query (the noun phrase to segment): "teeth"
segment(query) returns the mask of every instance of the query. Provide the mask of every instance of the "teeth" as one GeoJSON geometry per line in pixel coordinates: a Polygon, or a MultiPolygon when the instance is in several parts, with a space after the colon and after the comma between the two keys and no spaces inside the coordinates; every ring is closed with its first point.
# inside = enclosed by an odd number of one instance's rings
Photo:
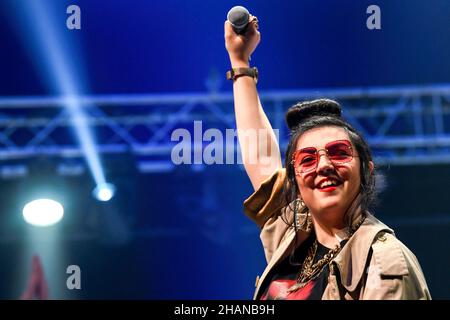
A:
{"type": "Polygon", "coordinates": [[[320,188],[323,188],[329,186],[336,186],[337,184],[337,182],[333,180],[326,180],[328,181],[323,181],[325,182],[321,183],[320,188]]]}

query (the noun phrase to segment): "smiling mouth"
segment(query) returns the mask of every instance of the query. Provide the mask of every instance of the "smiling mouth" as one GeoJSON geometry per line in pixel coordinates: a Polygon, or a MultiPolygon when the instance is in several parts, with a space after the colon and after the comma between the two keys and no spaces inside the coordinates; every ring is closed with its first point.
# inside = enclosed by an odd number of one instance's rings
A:
{"type": "Polygon", "coordinates": [[[337,187],[342,184],[342,182],[334,179],[327,179],[327,180],[320,182],[316,188],[320,190],[318,191],[322,191],[329,192],[335,190],[336,188],[337,187]]]}

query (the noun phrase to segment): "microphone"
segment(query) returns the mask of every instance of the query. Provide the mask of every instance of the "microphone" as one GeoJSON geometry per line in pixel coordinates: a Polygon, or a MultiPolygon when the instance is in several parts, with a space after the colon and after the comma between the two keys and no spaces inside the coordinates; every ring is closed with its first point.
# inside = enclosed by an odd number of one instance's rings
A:
{"type": "Polygon", "coordinates": [[[240,6],[236,6],[232,8],[231,8],[227,15],[228,20],[232,26],[233,30],[238,34],[242,34],[246,32],[249,20],[249,11],[244,7],[240,6]]]}

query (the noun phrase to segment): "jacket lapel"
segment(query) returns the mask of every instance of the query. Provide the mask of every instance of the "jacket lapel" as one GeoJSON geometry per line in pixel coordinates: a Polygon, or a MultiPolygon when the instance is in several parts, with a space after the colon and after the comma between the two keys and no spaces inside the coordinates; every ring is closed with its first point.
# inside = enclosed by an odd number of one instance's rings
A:
{"type": "Polygon", "coordinates": [[[365,269],[371,246],[378,233],[384,231],[394,234],[394,231],[385,225],[369,213],[365,220],[355,233],[350,238],[336,258],[334,260],[339,270],[342,284],[349,292],[353,292],[359,283],[365,269]]]}

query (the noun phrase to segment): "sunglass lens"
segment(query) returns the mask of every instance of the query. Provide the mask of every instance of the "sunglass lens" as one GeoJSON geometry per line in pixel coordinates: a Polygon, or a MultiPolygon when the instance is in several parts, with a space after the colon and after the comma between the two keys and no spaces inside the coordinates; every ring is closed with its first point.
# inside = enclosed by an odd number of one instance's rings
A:
{"type": "Polygon", "coordinates": [[[301,172],[305,172],[314,169],[317,164],[317,160],[316,149],[314,148],[307,148],[302,150],[297,154],[297,155],[295,163],[297,168],[298,166],[301,172]]]}
{"type": "Polygon", "coordinates": [[[344,162],[351,161],[352,159],[352,153],[351,146],[345,143],[341,142],[337,142],[327,146],[328,152],[328,154],[331,160],[336,161],[344,162]]]}

